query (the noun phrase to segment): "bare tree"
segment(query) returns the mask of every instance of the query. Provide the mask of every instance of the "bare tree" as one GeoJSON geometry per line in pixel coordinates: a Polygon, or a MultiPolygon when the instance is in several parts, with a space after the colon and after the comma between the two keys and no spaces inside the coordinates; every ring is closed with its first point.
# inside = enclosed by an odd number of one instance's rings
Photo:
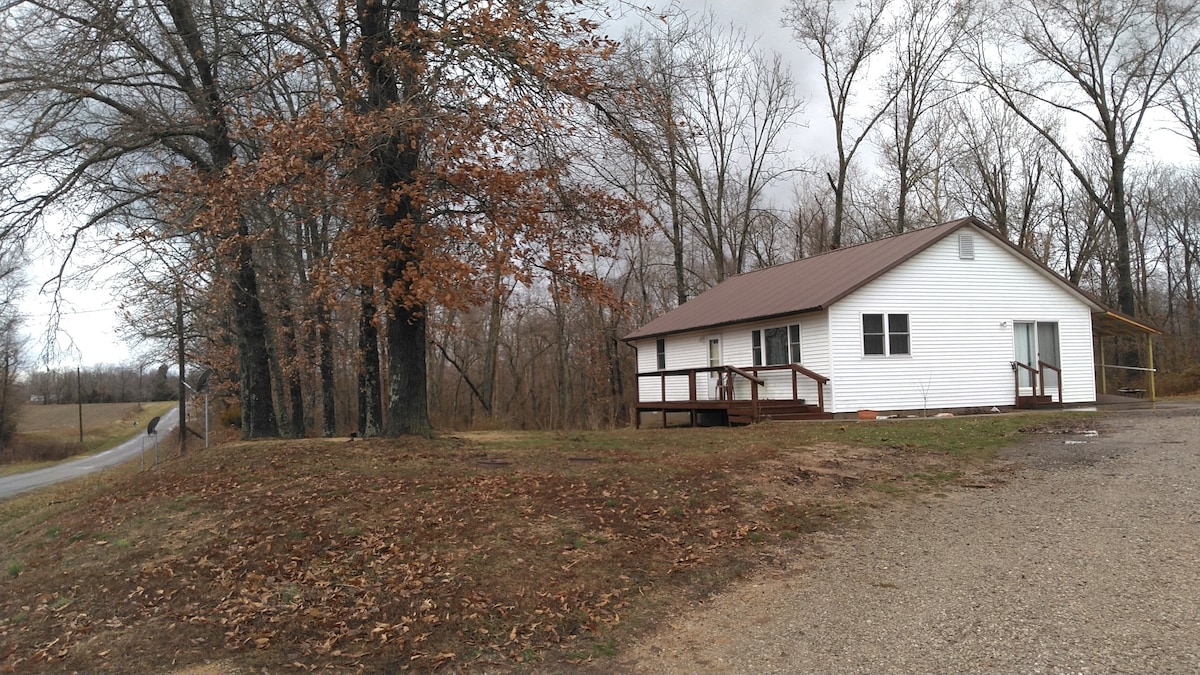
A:
{"type": "MultiPolygon", "coordinates": [[[[86,230],[117,222],[130,207],[161,199],[164,187],[145,177],[182,169],[203,180],[218,181],[238,159],[229,105],[243,94],[237,68],[249,56],[237,47],[245,44],[213,6],[199,5],[189,0],[169,0],[133,5],[107,0],[63,0],[47,3],[12,3],[5,8],[6,34],[0,53],[0,112],[6,120],[0,162],[19,173],[14,205],[4,215],[15,223],[38,224],[54,209],[78,209],[85,214],[75,233],[76,244],[86,230]]],[[[271,390],[265,316],[260,303],[248,224],[240,219],[227,231],[219,232],[233,294],[234,319],[239,348],[239,380],[242,384],[243,434],[248,437],[277,435],[271,390]]],[[[186,208],[175,213],[186,218],[186,208]]]]}
{"type": "Polygon", "coordinates": [[[712,19],[691,46],[698,69],[684,95],[687,101],[684,123],[691,141],[679,144],[681,164],[688,183],[686,204],[692,229],[708,257],[713,283],[720,283],[727,275],[744,272],[755,223],[766,216],[765,191],[793,169],[785,160],[784,134],[794,123],[804,104],[794,94],[794,85],[778,54],[768,54],[757,49],[741,30],[716,31],[712,19]]]}
{"type": "MultiPolygon", "coordinates": [[[[950,83],[949,68],[960,38],[969,28],[972,3],[958,2],[946,4],[932,0],[904,0],[900,8],[894,40],[891,68],[887,79],[891,102],[882,118],[881,153],[895,182],[895,212],[891,232],[898,235],[910,228],[910,210],[915,190],[926,180],[937,181],[941,167],[938,162],[943,135],[939,113],[959,92],[950,83]]],[[[927,184],[922,193],[928,196],[933,186],[927,184]]]]}
{"type": "Polygon", "coordinates": [[[795,124],[804,106],[779,55],[763,50],[740,29],[721,25],[712,13],[696,14],[677,9],[653,25],[661,25],[660,33],[631,32],[614,66],[608,95],[592,99],[619,145],[614,151],[630,158],[598,167],[607,180],[646,205],[646,212],[672,246],[678,303],[685,302],[692,286],[708,286],[745,269],[754,233],[770,215],[765,192],[794,169],[786,158],[786,131],[795,124]],[[693,253],[697,264],[688,267],[689,253],[693,253]]]}
{"type": "Polygon", "coordinates": [[[785,12],[784,23],[792,29],[795,38],[805,49],[820,61],[823,82],[834,131],[837,165],[827,176],[834,198],[834,205],[829,248],[836,249],[842,246],[847,207],[850,166],[863,142],[894,101],[899,89],[895,88],[874,106],[868,106],[857,122],[853,115],[863,104],[866,73],[869,62],[885,48],[891,38],[892,30],[887,21],[886,14],[890,0],[867,0],[849,9],[845,0],[791,0],[785,12]]]}
{"type": "Polygon", "coordinates": [[[1002,235],[1022,249],[1034,251],[1036,234],[1047,228],[1052,197],[1051,174],[1057,171],[1060,160],[1050,147],[1037,136],[1025,133],[1023,123],[1012,111],[992,97],[964,96],[952,103],[950,109],[954,122],[950,136],[955,149],[948,169],[954,183],[953,200],[961,212],[977,214],[996,227],[1002,235]]]}
{"type": "Polygon", "coordinates": [[[1114,229],[1118,308],[1132,315],[1136,310],[1130,248],[1131,238],[1126,195],[1128,163],[1149,112],[1164,101],[1164,93],[1178,72],[1200,52],[1200,35],[1194,30],[1200,9],[1194,2],[1142,2],[1138,0],[1028,0],[1007,6],[1005,14],[992,22],[997,29],[976,44],[968,55],[976,70],[978,83],[987,88],[1054,148],[1114,229]],[[1069,138],[1060,133],[1059,116],[1086,126],[1080,142],[1093,144],[1104,153],[1104,169],[1094,174],[1080,160],[1081,154],[1069,138]]]}
{"type": "Polygon", "coordinates": [[[1182,128],[1182,136],[1189,141],[1196,153],[1196,158],[1200,160],[1200,64],[1193,61],[1185,67],[1181,67],[1170,80],[1171,94],[1168,100],[1168,108],[1182,128]]]}
{"type": "Polygon", "coordinates": [[[5,448],[16,430],[16,419],[21,402],[17,390],[17,379],[23,365],[23,341],[19,332],[20,320],[15,303],[21,283],[19,267],[21,240],[11,238],[10,234],[0,230],[0,457],[4,454],[5,448]]]}
{"type": "Polygon", "coordinates": [[[688,301],[691,287],[685,262],[686,248],[684,179],[680,160],[681,144],[689,140],[683,126],[685,101],[684,94],[695,67],[688,45],[694,41],[698,27],[674,7],[661,21],[644,24],[626,34],[619,49],[609,63],[607,75],[609,85],[590,97],[610,138],[599,138],[595,147],[603,147],[606,140],[615,141],[615,148],[593,155],[595,168],[601,178],[640,204],[644,215],[649,218],[670,244],[676,305],[688,301]]]}

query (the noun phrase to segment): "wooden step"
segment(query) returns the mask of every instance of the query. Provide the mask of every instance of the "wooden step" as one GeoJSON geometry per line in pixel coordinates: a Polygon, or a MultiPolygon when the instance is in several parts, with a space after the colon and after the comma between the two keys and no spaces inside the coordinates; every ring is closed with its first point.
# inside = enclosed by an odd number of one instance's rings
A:
{"type": "Polygon", "coordinates": [[[730,425],[741,425],[750,424],[767,419],[784,420],[831,419],[833,414],[821,412],[817,406],[807,404],[803,401],[781,400],[759,400],[756,419],[754,415],[754,407],[749,401],[742,401],[732,402],[729,409],[728,418],[730,425]]]}
{"type": "Polygon", "coordinates": [[[1034,409],[1048,406],[1052,407],[1061,405],[1053,403],[1053,397],[1046,395],[1032,395],[1028,396],[1017,396],[1017,408],[1022,409],[1034,409]]]}
{"type": "Polygon", "coordinates": [[[771,419],[786,420],[789,422],[794,422],[794,420],[811,419],[833,419],[833,412],[822,412],[815,410],[810,412],[793,412],[781,414],[769,414],[769,416],[763,416],[771,419]]]}

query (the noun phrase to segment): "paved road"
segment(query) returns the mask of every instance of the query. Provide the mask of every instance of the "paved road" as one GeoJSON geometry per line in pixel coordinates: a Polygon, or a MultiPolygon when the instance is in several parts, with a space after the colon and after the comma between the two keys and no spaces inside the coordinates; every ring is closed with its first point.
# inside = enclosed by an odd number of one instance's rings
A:
{"type": "MultiPolygon", "coordinates": [[[[95,455],[65,462],[46,468],[13,475],[0,478],[0,499],[6,498],[37,488],[75,478],[134,459],[138,458],[144,446],[153,447],[142,433],[118,446],[95,455]]],[[[160,453],[162,440],[178,423],[178,408],[173,408],[162,416],[157,428],[160,441],[160,453]]]]}

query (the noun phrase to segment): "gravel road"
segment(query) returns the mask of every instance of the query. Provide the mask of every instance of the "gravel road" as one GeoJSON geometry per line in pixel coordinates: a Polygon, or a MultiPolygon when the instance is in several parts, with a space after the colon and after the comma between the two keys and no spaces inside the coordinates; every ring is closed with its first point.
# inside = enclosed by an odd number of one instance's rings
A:
{"type": "Polygon", "coordinates": [[[957,488],[944,498],[929,497],[883,514],[868,528],[818,537],[815,556],[801,556],[793,568],[745,584],[668,623],[624,659],[622,667],[636,673],[1088,673],[1093,672],[1200,673],[1200,407],[1118,412],[1101,423],[1099,436],[1045,436],[1007,451],[1001,459],[1022,467],[1004,485],[991,489],[957,488]]]}

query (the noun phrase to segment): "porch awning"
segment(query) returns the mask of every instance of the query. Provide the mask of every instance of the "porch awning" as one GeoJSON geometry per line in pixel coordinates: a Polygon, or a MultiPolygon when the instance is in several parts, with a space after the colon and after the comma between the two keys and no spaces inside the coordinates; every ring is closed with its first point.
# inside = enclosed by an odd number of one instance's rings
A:
{"type": "Polygon", "coordinates": [[[1093,314],[1093,329],[1096,334],[1102,336],[1147,335],[1161,335],[1162,332],[1142,322],[1115,311],[1104,311],[1093,314]]]}

